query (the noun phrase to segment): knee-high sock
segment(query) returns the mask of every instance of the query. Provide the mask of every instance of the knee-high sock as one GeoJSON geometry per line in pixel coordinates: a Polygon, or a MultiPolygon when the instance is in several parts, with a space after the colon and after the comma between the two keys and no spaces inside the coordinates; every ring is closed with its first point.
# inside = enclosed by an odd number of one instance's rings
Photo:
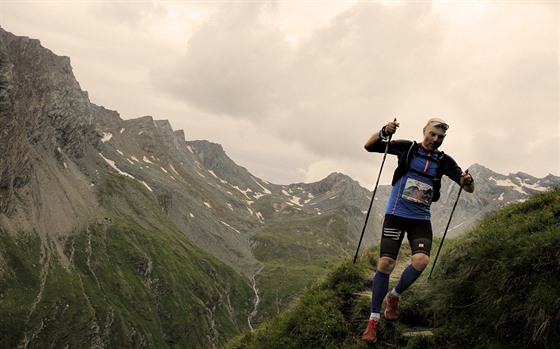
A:
{"type": "Polygon", "coordinates": [[[422,271],[419,271],[415,269],[412,265],[413,264],[409,264],[404,270],[402,274],[400,279],[395,287],[395,291],[399,294],[403,292],[415,282],[417,278],[421,275],[422,271]]]}
{"type": "Polygon", "coordinates": [[[372,284],[372,296],[371,313],[380,313],[381,307],[385,296],[388,290],[389,282],[389,274],[382,273],[378,270],[374,276],[372,284]]]}

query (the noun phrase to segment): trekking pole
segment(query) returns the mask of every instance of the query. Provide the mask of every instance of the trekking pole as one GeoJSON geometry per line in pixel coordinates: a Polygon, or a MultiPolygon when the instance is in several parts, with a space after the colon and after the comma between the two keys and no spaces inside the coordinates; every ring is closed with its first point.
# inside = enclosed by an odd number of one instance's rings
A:
{"type": "MultiPolygon", "coordinates": [[[[357,259],[360,247],[364,234],[367,224],[368,220],[374,200],[376,192],[379,182],[382,171],[386,157],[388,152],[389,144],[391,140],[392,136],[392,134],[388,137],[387,143],[385,149],[384,154],[378,176],[369,206],[366,216],[364,224],[359,241],[355,255],[353,259],[353,263],[354,265],[357,259]]],[[[396,118],[394,120],[396,123],[396,118]]]]}
{"type": "MultiPolygon", "coordinates": [[[[430,272],[428,278],[428,280],[430,280],[439,255],[446,235],[449,227],[456,207],[464,185],[461,185],[454,204],[446,227],[440,244],[430,272]]],[[[468,169],[466,172],[468,173],[468,169]]]]}

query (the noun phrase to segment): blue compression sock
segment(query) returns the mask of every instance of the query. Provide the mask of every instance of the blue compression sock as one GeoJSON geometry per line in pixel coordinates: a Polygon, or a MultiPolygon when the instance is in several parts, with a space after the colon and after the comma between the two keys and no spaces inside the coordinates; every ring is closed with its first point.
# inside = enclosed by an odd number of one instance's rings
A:
{"type": "Polygon", "coordinates": [[[375,274],[373,279],[372,286],[372,296],[371,313],[380,313],[381,308],[383,301],[388,289],[389,283],[389,274],[382,273],[378,270],[375,274]]]}
{"type": "Polygon", "coordinates": [[[416,281],[417,278],[421,275],[422,271],[419,271],[415,269],[412,265],[413,264],[409,264],[404,270],[402,274],[400,279],[395,287],[395,291],[399,294],[401,294],[416,281]]]}

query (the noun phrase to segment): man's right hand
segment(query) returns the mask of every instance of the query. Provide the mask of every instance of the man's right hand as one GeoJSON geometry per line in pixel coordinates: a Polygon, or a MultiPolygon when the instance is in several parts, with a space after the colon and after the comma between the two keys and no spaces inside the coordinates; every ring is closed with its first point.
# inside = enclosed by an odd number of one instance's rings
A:
{"type": "Polygon", "coordinates": [[[389,136],[395,133],[396,133],[397,128],[400,126],[395,117],[394,121],[391,121],[386,124],[383,129],[383,133],[385,136],[389,136]]]}

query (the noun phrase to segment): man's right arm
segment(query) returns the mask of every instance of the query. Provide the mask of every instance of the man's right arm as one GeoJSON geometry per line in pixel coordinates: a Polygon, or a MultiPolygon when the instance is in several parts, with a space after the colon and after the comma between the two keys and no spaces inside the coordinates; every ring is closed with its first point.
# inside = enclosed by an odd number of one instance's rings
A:
{"type": "Polygon", "coordinates": [[[398,127],[399,127],[399,123],[395,120],[389,122],[379,131],[373,134],[367,141],[364,146],[365,149],[370,152],[375,152],[384,151],[384,147],[379,147],[383,140],[387,140],[388,137],[395,133],[398,127]]]}

